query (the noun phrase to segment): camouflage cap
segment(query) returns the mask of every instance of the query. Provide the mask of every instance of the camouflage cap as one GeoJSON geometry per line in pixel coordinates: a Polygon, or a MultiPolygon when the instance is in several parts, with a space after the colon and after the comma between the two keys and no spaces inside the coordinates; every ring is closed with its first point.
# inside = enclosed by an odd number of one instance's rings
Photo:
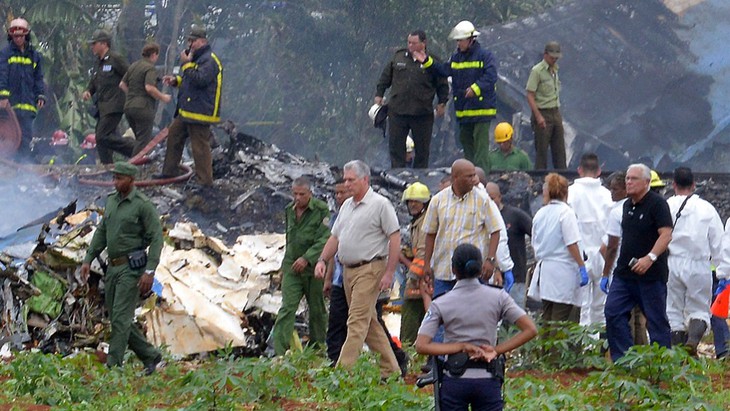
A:
{"type": "Polygon", "coordinates": [[[114,163],[114,169],[111,171],[115,174],[127,175],[134,177],[138,174],[138,168],[134,165],[130,163],[122,161],[118,161],[114,163]]]}

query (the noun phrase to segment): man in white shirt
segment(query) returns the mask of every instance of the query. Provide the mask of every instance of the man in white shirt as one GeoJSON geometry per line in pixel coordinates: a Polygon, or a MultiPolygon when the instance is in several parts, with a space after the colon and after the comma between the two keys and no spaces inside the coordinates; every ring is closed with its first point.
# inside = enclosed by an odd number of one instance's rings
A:
{"type": "Polygon", "coordinates": [[[580,178],[576,179],[569,188],[568,203],[575,211],[581,236],[580,249],[583,250],[589,277],[589,284],[584,288],[580,323],[584,325],[595,324],[605,324],[604,309],[606,294],[600,288],[600,281],[604,263],[600,250],[603,237],[606,231],[606,224],[609,212],[613,204],[609,190],[603,187],[600,178],[601,168],[597,155],[593,153],[587,153],[582,156],[578,170],[580,178]]]}
{"type": "Polygon", "coordinates": [[[671,211],[674,224],[672,239],[669,245],[669,256],[668,260],[669,274],[667,285],[667,315],[671,328],[672,346],[685,343],[691,354],[695,355],[698,344],[710,323],[710,302],[712,294],[712,276],[711,259],[716,260],[720,257],[723,228],[722,222],[714,207],[694,193],[695,187],[692,171],[686,167],[679,167],[674,172],[673,184],[675,195],[667,200],[671,211]]]}

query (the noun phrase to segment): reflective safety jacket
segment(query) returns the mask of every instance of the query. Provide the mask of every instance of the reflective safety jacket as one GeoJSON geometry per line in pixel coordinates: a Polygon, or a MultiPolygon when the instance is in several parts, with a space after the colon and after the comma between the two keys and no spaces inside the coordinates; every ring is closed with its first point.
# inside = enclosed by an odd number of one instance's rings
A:
{"type": "Polygon", "coordinates": [[[437,63],[430,57],[423,63],[423,67],[435,71],[438,75],[446,77],[452,76],[452,91],[457,120],[461,123],[475,123],[492,121],[496,114],[496,89],[497,73],[496,62],[491,52],[482,48],[475,40],[466,52],[457,51],[446,63],[437,63]],[[464,97],[468,87],[474,91],[475,96],[470,98],[464,97]]]}
{"type": "Polygon", "coordinates": [[[40,53],[33,49],[28,44],[22,52],[11,40],[8,45],[0,51],[0,99],[9,99],[11,106],[16,110],[24,110],[34,113],[38,112],[36,105],[38,100],[45,100],[44,91],[44,84],[40,53]]]}
{"type": "Polygon", "coordinates": [[[212,51],[210,45],[206,45],[193,52],[192,60],[181,67],[181,76],[177,76],[177,85],[179,89],[177,109],[177,114],[182,118],[184,122],[209,124],[220,122],[220,107],[222,87],[222,65],[219,59],[212,51]]]}

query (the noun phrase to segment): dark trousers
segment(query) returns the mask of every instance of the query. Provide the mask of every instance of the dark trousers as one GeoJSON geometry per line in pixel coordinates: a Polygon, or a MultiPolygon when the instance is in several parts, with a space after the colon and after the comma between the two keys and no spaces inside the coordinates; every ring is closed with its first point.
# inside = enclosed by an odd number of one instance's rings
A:
{"type": "Polygon", "coordinates": [[[13,109],[21,130],[21,138],[19,147],[15,155],[15,159],[20,162],[29,161],[31,153],[31,143],[33,135],[33,124],[35,117],[35,113],[27,110],[13,109]]]}
{"type": "Polygon", "coordinates": [[[632,310],[637,304],[646,318],[646,324],[652,343],[656,343],[667,348],[671,346],[671,331],[666,312],[666,302],[667,292],[666,283],[660,280],[650,281],[640,281],[632,279],[624,279],[614,275],[609,292],[604,310],[606,321],[607,337],[611,356],[614,361],[623,356],[626,351],[634,344],[629,323],[632,310]]]}
{"type": "Polygon", "coordinates": [[[570,304],[560,303],[547,300],[542,300],[543,313],[542,316],[544,321],[568,321],[578,323],[580,318],[580,307],[570,304]]]}
{"type": "Polygon", "coordinates": [[[389,150],[392,168],[402,168],[406,166],[405,158],[406,152],[406,141],[409,131],[411,131],[415,147],[415,156],[413,166],[415,168],[428,168],[430,149],[434,118],[433,114],[420,116],[400,115],[389,115],[389,150]]]}
{"type": "Polygon", "coordinates": [[[133,108],[125,110],[125,115],[134,133],[136,141],[133,148],[133,155],[137,154],[151,141],[154,122],[155,111],[141,108],[133,108]]]}
{"type": "Polygon", "coordinates": [[[127,345],[144,364],[149,364],[161,353],[147,341],[143,333],[134,323],[134,312],[139,301],[138,281],[143,272],[133,270],[126,265],[116,266],[110,266],[105,277],[105,302],[111,325],[111,332],[107,362],[107,366],[122,366],[127,345]]]}
{"type": "Polygon", "coordinates": [[[495,411],[502,410],[504,404],[501,393],[501,384],[498,379],[490,378],[468,379],[470,378],[454,378],[444,374],[440,392],[440,409],[452,411],[468,411],[471,404],[471,411],[495,411]]]}
{"type": "Polygon", "coordinates": [[[134,144],[131,140],[123,138],[119,134],[117,129],[123,113],[111,113],[102,116],[98,119],[96,127],[96,146],[100,162],[103,164],[109,164],[113,163],[113,152],[116,151],[127,157],[131,157],[133,152],[134,144]]]}
{"type": "Polygon", "coordinates": [[[200,185],[209,186],[213,185],[212,159],[210,143],[210,125],[206,124],[190,123],[184,122],[178,115],[168,128],[167,149],[163,167],[163,174],[170,176],[180,175],[179,165],[181,160],[186,140],[190,137],[192,153],[195,165],[196,176],[200,185]]]}
{"type": "Polygon", "coordinates": [[[348,307],[343,286],[336,286],[332,285],[330,292],[330,300],[328,324],[326,337],[327,355],[331,361],[336,362],[339,357],[342,346],[344,344],[347,334],[347,327],[348,307]]]}
{"type": "Polygon", "coordinates": [[[558,107],[551,109],[540,109],[541,114],[545,120],[546,124],[546,128],[540,128],[537,124],[534,114],[531,119],[531,123],[534,135],[534,139],[536,155],[535,162],[535,169],[547,169],[547,157],[548,147],[551,151],[553,167],[555,169],[567,169],[563,121],[558,107]]]}
{"type": "MultiPolygon", "coordinates": [[[[728,355],[728,344],[730,344],[730,328],[729,328],[726,320],[712,315],[711,318],[711,327],[713,334],[713,340],[715,348],[716,357],[721,358],[728,355]]],[[[713,283],[712,290],[716,290],[718,283],[717,277],[713,274],[713,283]]],[[[717,296],[713,295],[712,301],[713,303],[717,296]]]]}

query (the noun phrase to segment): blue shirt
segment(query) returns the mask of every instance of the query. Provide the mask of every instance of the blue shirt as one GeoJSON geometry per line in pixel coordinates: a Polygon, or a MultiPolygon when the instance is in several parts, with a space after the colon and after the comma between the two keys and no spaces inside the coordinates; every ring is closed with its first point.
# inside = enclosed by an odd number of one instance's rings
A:
{"type": "MultiPolygon", "coordinates": [[[[335,254],[335,263],[333,273],[332,282],[332,286],[343,287],[343,267],[339,260],[338,256],[335,254]]],[[[332,217],[330,223],[330,231],[337,218],[338,214],[337,211],[332,217]]]]}

